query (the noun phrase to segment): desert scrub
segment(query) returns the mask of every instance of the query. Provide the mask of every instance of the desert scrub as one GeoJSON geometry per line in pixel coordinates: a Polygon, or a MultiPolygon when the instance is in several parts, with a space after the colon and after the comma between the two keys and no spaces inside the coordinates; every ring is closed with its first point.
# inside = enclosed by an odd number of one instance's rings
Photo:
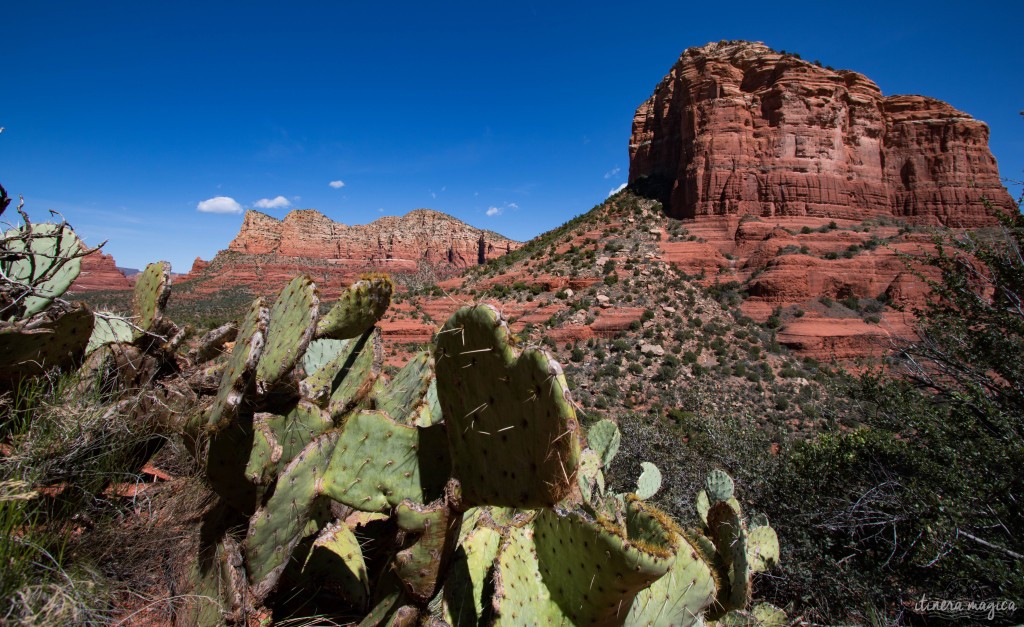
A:
{"type": "Polygon", "coordinates": [[[0,399],[4,453],[0,460],[0,577],[0,624],[100,624],[109,620],[109,603],[117,585],[101,575],[99,564],[79,553],[80,548],[89,547],[91,534],[115,526],[124,504],[109,492],[110,486],[137,482],[139,468],[160,441],[155,425],[136,419],[129,421],[132,399],[111,403],[101,403],[95,395],[83,394],[75,374],[55,374],[26,381],[0,399]]]}

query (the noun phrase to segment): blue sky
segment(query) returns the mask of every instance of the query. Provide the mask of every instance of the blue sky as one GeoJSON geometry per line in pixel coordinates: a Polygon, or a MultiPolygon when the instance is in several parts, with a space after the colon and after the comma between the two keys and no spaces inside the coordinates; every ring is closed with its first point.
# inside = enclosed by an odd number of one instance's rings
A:
{"type": "MultiPolygon", "coordinates": [[[[220,197],[282,217],[289,208],[316,208],[337,221],[353,225],[427,206],[518,239],[527,239],[590,208],[626,180],[631,115],[687,47],[723,39],[750,39],[869,75],[886,94],[919,93],[945,100],[991,125],[991,145],[1004,177],[1024,180],[1024,45],[1020,41],[1024,2],[745,3],[460,2],[92,2],[5,2],[0,59],[3,80],[0,114],[0,182],[39,219],[50,208],[61,212],[93,245],[104,239],[120,266],[137,267],[162,258],[184,273],[197,255],[208,259],[236,234],[242,214],[199,212],[199,203],[220,197]]],[[[204,208],[234,209],[223,199],[204,208]]]]}

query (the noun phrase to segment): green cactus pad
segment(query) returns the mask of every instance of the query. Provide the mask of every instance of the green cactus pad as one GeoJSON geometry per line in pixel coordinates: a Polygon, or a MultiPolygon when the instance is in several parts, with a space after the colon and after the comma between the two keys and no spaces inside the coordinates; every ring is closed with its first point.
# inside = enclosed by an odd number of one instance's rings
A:
{"type": "Polygon", "coordinates": [[[743,609],[749,604],[751,591],[750,585],[751,569],[747,553],[747,531],[740,515],[727,502],[719,502],[711,506],[708,515],[709,535],[716,548],[717,553],[728,570],[729,578],[729,586],[719,591],[718,601],[725,610],[743,609]]]}
{"type": "Polygon", "coordinates": [[[642,462],[641,466],[643,470],[638,480],[637,486],[635,493],[639,498],[644,500],[652,498],[660,489],[662,481],[662,476],[660,471],[654,463],[646,462],[642,462]]]}
{"type": "Polygon", "coordinates": [[[316,286],[308,276],[300,275],[292,280],[281,290],[271,312],[267,330],[267,343],[256,369],[257,390],[261,393],[267,391],[285,375],[292,370],[303,354],[312,339],[317,323],[319,300],[316,286]]]}
{"type": "Polygon", "coordinates": [[[380,373],[383,360],[379,330],[376,329],[357,339],[347,340],[348,344],[330,361],[300,383],[300,392],[304,398],[308,399],[327,409],[332,419],[337,420],[347,413],[366,397],[380,373]]]}
{"type": "Polygon", "coordinates": [[[783,610],[768,603],[759,603],[752,608],[751,612],[761,627],[785,627],[789,623],[788,618],[783,610]]]}
{"type": "Polygon", "coordinates": [[[325,432],[334,426],[333,422],[325,412],[315,405],[306,401],[300,401],[286,416],[276,416],[269,422],[282,449],[278,469],[286,465],[302,450],[306,447],[311,440],[325,432]]]}
{"type": "Polygon", "coordinates": [[[385,511],[408,499],[417,503],[430,503],[441,496],[450,471],[450,462],[443,425],[427,428],[419,428],[398,424],[384,413],[373,411],[361,411],[350,414],[345,420],[335,455],[323,479],[322,493],[337,501],[363,511],[385,511]]]}
{"type": "Polygon", "coordinates": [[[789,622],[785,612],[767,603],[761,603],[749,611],[741,610],[730,611],[717,621],[717,625],[724,627],[785,627],[789,622]]]}
{"type": "Polygon", "coordinates": [[[395,555],[393,565],[395,573],[401,581],[408,597],[419,603],[425,603],[435,596],[455,550],[463,516],[453,511],[445,500],[439,500],[429,505],[421,505],[405,500],[396,507],[396,518],[399,528],[407,534],[406,543],[411,535],[414,539],[410,544],[395,555]]]}
{"type": "Polygon", "coordinates": [[[138,339],[148,332],[152,331],[163,316],[165,307],[170,295],[170,281],[171,265],[165,261],[150,263],[136,280],[133,296],[133,312],[135,319],[134,339],[138,339]]]}
{"type": "Polygon", "coordinates": [[[399,423],[412,425],[424,423],[431,424],[428,394],[431,385],[434,380],[433,371],[433,361],[428,351],[423,351],[413,356],[391,381],[377,380],[370,395],[376,409],[386,413],[399,423]],[[421,416],[426,413],[426,417],[421,416]]]}
{"type": "MultiPolygon", "coordinates": [[[[250,461],[254,448],[260,448],[255,436],[251,419],[229,422],[211,434],[207,456],[206,477],[214,491],[233,507],[248,516],[255,510],[262,490],[249,474],[257,475],[262,481],[265,470],[258,467],[259,460],[250,461]]],[[[266,451],[269,457],[271,444],[267,443],[266,451]]]]}
{"type": "Polygon", "coordinates": [[[565,378],[558,363],[542,350],[530,348],[517,355],[507,326],[493,306],[479,305],[460,309],[448,321],[439,333],[435,353],[438,395],[448,429],[455,476],[461,483],[463,497],[467,505],[484,504],[520,507],[540,507],[553,505],[569,494],[576,482],[575,476],[580,450],[578,433],[579,427],[565,378]]]}
{"type": "Polygon", "coordinates": [[[674,560],[677,543],[668,528],[662,528],[659,533],[651,533],[663,522],[650,512],[635,507],[631,510],[637,519],[632,526],[643,537],[628,540],[626,531],[606,522],[591,522],[577,513],[560,514],[552,509],[541,510],[533,521],[531,538],[528,529],[512,527],[499,555],[495,577],[494,603],[499,625],[544,624],[567,625],[621,625],[627,615],[637,594],[666,573],[674,560]]]}
{"type": "Polygon", "coordinates": [[[264,350],[268,313],[262,298],[258,298],[252,304],[240,328],[237,338],[222,375],[216,398],[208,413],[207,426],[211,429],[222,429],[236,414],[245,394],[251,383],[253,373],[264,350]]]}
{"type": "Polygon", "coordinates": [[[731,477],[726,473],[717,469],[711,471],[706,479],[705,488],[707,497],[710,505],[720,501],[726,501],[734,496],[734,483],[731,477]]]}
{"type": "Polygon", "coordinates": [[[707,524],[707,514],[711,506],[706,490],[700,490],[697,495],[695,503],[695,508],[702,523],[702,526],[706,528],[707,524]]]}
{"type": "Polygon", "coordinates": [[[81,253],[84,246],[69,226],[50,223],[42,223],[10,230],[4,234],[5,258],[0,264],[5,276],[12,281],[32,286],[34,291],[22,300],[23,310],[19,318],[26,319],[44,310],[57,298],[64,294],[79,275],[81,268],[81,258],[70,258],[81,253]]]}
{"type": "Polygon", "coordinates": [[[333,360],[338,354],[350,346],[352,340],[317,339],[310,342],[302,358],[302,366],[303,372],[307,377],[313,374],[329,362],[333,360]]]}
{"type": "Polygon", "coordinates": [[[609,419],[603,419],[590,427],[588,431],[587,436],[589,447],[597,453],[603,467],[607,467],[616,455],[620,445],[621,433],[617,425],[609,419]]]}
{"type": "Polygon", "coordinates": [[[596,452],[588,448],[581,453],[578,466],[577,479],[584,501],[590,502],[604,494],[604,477],[600,458],[596,452]]]}
{"type": "Polygon", "coordinates": [[[716,600],[716,590],[714,576],[706,561],[682,536],[677,536],[678,550],[672,565],[664,576],[640,592],[635,599],[625,623],[629,625],[667,627],[686,627],[704,624],[701,618],[702,612],[716,600]]]}
{"type": "Polygon", "coordinates": [[[281,472],[274,492],[265,505],[259,509],[251,519],[245,544],[249,577],[254,597],[260,602],[276,587],[277,582],[288,563],[295,547],[302,538],[315,500],[319,494],[320,480],[327,468],[338,441],[339,434],[333,431],[320,436],[308,444],[281,472]]]}
{"type": "Polygon", "coordinates": [[[130,322],[124,319],[108,314],[96,314],[93,327],[86,350],[87,354],[91,353],[103,345],[119,343],[130,343],[133,339],[135,330],[130,322]]]}
{"type": "Polygon", "coordinates": [[[357,337],[369,330],[384,314],[389,306],[394,286],[389,277],[376,277],[357,281],[341,294],[338,300],[332,308],[320,321],[317,327],[317,337],[339,339],[345,339],[357,337]]]}
{"type": "Polygon", "coordinates": [[[72,366],[84,355],[94,323],[92,311],[82,305],[76,305],[69,310],[61,311],[52,308],[28,320],[11,323],[0,323],[0,372],[0,380],[15,381],[21,378],[39,375],[52,368],[72,366]]]}
{"type": "Polygon", "coordinates": [[[762,572],[778,564],[780,556],[780,549],[778,537],[774,529],[768,526],[759,526],[748,531],[747,538],[747,554],[751,572],[755,573],[762,572]]]}
{"type": "Polygon", "coordinates": [[[345,599],[357,608],[364,608],[367,604],[369,596],[369,576],[359,540],[345,523],[335,522],[324,528],[314,542],[303,569],[303,574],[318,587],[322,586],[345,599]]]}
{"type": "Polygon", "coordinates": [[[278,466],[281,461],[283,449],[279,441],[279,436],[271,425],[277,422],[284,422],[284,417],[266,413],[259,413],[253,417],[253,442],[245,470],[245,475],[254,485],[268,485],[277,475],[278,466]]]}
{"type": "MultiPolygon", "coordinates": [[[[452,625],[477,625],[488,624],[492,613],[490,602],[493,586],[493,565],[502,541],[501,533],[486,526],[479,526],[474,528],[460,540],[459,546],[455,553],[443,593],[445,614],[448,623],[452,625]]],[[[469,511],[462,526],[469,522],[469,511]]]]}

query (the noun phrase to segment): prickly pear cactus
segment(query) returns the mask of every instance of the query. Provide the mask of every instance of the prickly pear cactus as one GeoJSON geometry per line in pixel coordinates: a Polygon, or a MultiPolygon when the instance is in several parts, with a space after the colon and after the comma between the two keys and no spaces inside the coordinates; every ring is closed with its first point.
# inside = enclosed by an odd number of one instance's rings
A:
{"type": "Polygon", "coordinates": [[[52,368],[71,365],[84,355],[93,328],[93,313],[81,304],[67,310],[58,311],[53,307],[28,320],[11,323],[0,323],[0,355],[4,355],[0,363],[0,381],[15,381],[21,378],[39,375],[52,368]]]}
{"type": "Polygon", "coordinates": [[[170,295],[170,282],[171,266],[166,260],[149,264],[137,279],[133,293],[133,312],[136,318],[133,339],[137,339],[154,329],[155,324],[163,317],[165,307],[170,295]]]}
{"type": "Polygon", "coordinates": [[[323,338],[344,339],[358,337],[374,326],[386,311],[389,306],[394,287],[392,281],[386,275],[359,280],[342,293],[333,307],[319,322],[317,329],[317,337],[323,338]]]}
{"type": "MultiPolygon", "coordinates": [[[[80,273],[81,265],[80,255],[84,247],[71,228],[65,224],[40,223],[9,230],[4,235],[4,256],[0,263],[4,276],[11,281],[26,287],[20,310],[14,318],[26,319],[41,312],[67,291],[80,273]]],[[[13,319],[5,311],[4,319],[13,319]]]]}
{"type": "Polygon", "coordinates": [[[467,505],[482,504],[523,507],[550,507],[567,496],[575,485],[576,468],[580,454],[579,427],[565,378],[558,363],[544,351],[532,347],[520,353],[513,347],[508,327],[497,311],[487,304],[459,309],[439,331],[435,355],[438,397],[447,425],[455,477],[461,482],[462,495],[467,505]]]}
{"type": "Polygon", "coordinates": [[[430,397],[430,389],[434,383],[433,360],[427,350],[414,355],[390,382],[378,379],[370,395],[375,408],[384,412],[400,423],[422,426],[429,426],[439,421],[441,417],[433,414],[438,410],[430,397]]]}
{"type": "Polygon", "coordinates": [[[130,343],[134,336],[134,329],[131,323],[125,319],[107,314],[97,314],[95,317],[93,329],[85,353],[91,353],[102,346],[109,344],[130,343]]]}
{"type": "Polygon", "coordinates": [[[221,429],[235,416],[247,390],[251,383],[258,361],[263,353],[268,319],[268,312],[261,298],[257,298],[252,304],[243,322],[223,373],[217,395],[208,413],[207,420],[208,429],[221,429]]]}
{"type": "Polygon", "coordinates": [[[603,419],[590,427],[587,436],[589,446],[598,456],[602,466],[607,467],[614,458],[618,451],[620,445],[621,433],[617,425],[609,420],[603,419]]]}
{"type": "Polygon", "coordinates": [[[649,462],[641,462],[643,470],[639,478],[635,492],[636,496],[644,500],[652,498],[657,493],[661,486],[662,480],[662,476],[660,471],[657,466],[649,462]]]}
{"type": "Polygon", "coordinates": [[[701,554],[684,536],[676,535],[678,547],[675,558],[666,575],[638,594],[631,607],[625,624],[640,626],[686,627],[703,624],[701,617],[704,611],[716,600],[716,589],[713,571],[701,554]]]}
{"type": "Polygon", "coordinates": [[[302,275],[295,278],[281,290],[271,311],[268,325],[266,346],[258,364],[256,374],[258,391],[265,392],[286,374],[291,371],[301,358],[312,339],[317,325],[319,298],[316,286],[308,276],[302,275]]]}
{"type": "Polygon", "coordinates": [[[345,421],[335,454],[322,479],[321,493],[336,501],[363,511],[388,511],[407,499],[416,503],[431,503],[441,496],[450,473],[450,459],[444,439],[443,426],[423,429],[399,424],[383,413],[372,411],[360,411],[352,414],[345,421]]]}
{"type": "Polygon", "coordinates": [[[346,599],[354,606],[361,609],[365,607],[369,599],[370,588],[369,576],[359,540],[350,528],[342,522],[334,522],[325,527],[314,542],[302,571],[303,575],[317,587],[324,587],[346,599]]]}
{"type": "Polygon", "coordinates": [[[583,514],[545,509],[539,511],[530,528],[511,528],[496,562],[494,607],[498,625],[546,624],[561,625],[622,625],[637,594],[666,574],[673,563],[678,546],[677,534],[664,515],[635,501],[631,501],[624,527],[607,520],[591,521],[583,514]]]}

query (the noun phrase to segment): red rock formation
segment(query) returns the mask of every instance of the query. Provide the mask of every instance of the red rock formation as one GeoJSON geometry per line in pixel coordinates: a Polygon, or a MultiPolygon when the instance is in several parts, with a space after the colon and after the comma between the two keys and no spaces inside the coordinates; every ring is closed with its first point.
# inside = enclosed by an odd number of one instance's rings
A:
{"type": "Polygon", "coordinates": [[[445,214],[427,209],[418,209],[400,217],[385,217],[365,225],[349,226],[334,222],[316,210],[295,210],[280,220],[255,211],[247,211],[238,235],[212,261],[192,270],[185,280],[212,279],[197,288],[199,293],[216,291],[230,285],[249,285],[266,292],[272,291],[299,272],[310,273],[329,297],[334,289],[345,285],[363,271],[384,271],[393,273],[416,272],[424,265],[443,273],[479,264],[518,248],[521,244],[493,232],[477,229],[445,214]]]}
{"type": "Polygon", "coordinates": [[[69,290],[75,292],[102,290],[113,290],[132,289],[132,284],[122,271],[117,268],[114,258],[101,252],[95,252],[82,258],[81,272],[69,290]]]}
{"type": "Polygon", "coordinates": [[[630,147],[630,186],[662,196],[668,215],[679,218],[720,215],[815,216],[860,220],[871,216],[890,215],[920,223],[970,227],[993,223],[992,213],[981,200],[985,196],[995,208],[1010,209],[1013,201],[1000,183],[996,162],[988,148],[988,126],[944,103],[919,96],[883,96],[876,84],[857,72],[826,69],[788,55],[778,54],[759,42],[720,42],[686,50],[649,99],[636,110],[630,147]]]}

